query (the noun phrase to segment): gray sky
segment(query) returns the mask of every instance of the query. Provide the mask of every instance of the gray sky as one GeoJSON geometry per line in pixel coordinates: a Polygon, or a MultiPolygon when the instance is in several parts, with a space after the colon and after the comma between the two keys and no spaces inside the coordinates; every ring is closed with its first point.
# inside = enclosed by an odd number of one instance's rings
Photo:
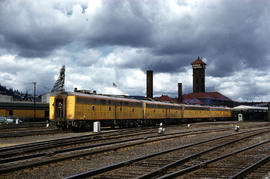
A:
{"type": "Polygon", "coordinates": [[[0,0],[0,84],[31,93],[33,88],[32,82],[36,80],[39,94],[51,89],[59,74],[62,65],[66,65],[66,90],[71,91],[75,88],[95,90],[99,93],[138,95],[145,95],[146,69],[154,70],[154,96],[165,94],[173,97],[177,96],[177,82],[183,82],[183,93],[192,92],[192,75],[191,64],[199,55],[207,63],[206,76],[206,91],[218,91],[234,100],[265,101],[270,101],[270,41],[269,37],[270,27],[270,1],[266,0],[145,0],[93,0],[89,1],[79,0],[48,0],[44,1],[28,0],[0,0]],[[117,87],[113,87],[113,83],[117,83],[117,87]]]}

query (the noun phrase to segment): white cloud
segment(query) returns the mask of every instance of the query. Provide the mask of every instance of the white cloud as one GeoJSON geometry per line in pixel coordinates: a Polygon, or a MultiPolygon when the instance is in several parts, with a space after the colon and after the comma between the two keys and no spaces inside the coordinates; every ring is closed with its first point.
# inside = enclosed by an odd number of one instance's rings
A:
{"type": "MultiPolygon", "coordinates": [[[[77,1],[73,0],[23,1],[16,0],[12,1],[0,1],[0,83],[23,91],[32,89],[32,81],[37,81],[40,86],[51,88],[56,78],[62,65],[66,65],[66,89],[71,90],[75,87],[96,90],[100,93],[127,94],[132,95],[145,95],[145,74],[148,69],[154,70],[154,95],[167,94],[177,96],[177,83],[182,82],[184,94],[192,91],[192,72],[190,64],[198,56],[202,56],[207,63],[207,72],[206,85],[207,89],[218,91],[235,100],[269,100],[268,90],[269,82],[269,50],[268,33],[270,28],[268,7],[270,2],[264,0],[260,3],[249,1],[229,1],[225,0],[213,1],[204,0],[166,1],[162,0],[154,1],[131,1],[81,0],[77,1]],[[118,84],[117,88],[112,87],[113,82],[118,84]]],[[[46,90],[41,88],[40,92],[46,90]]]]}

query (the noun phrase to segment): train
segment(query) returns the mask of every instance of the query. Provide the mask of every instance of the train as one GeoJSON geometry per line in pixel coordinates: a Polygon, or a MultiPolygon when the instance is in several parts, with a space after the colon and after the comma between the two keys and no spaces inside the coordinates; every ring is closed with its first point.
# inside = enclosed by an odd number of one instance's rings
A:
{"type": "Polygon", "coordinates": [[[36,103],[30,102],[14,101],[12,102],[0,102],[0,116],[5,117],[6,117],[9,119],[18,119],[21,121],[26,122],[30,122],[47,121],[49,118],[49,104],[45,103],[35,102],[36,103]]]}
{"type": "Polygon", "coordinates": [[[267,121],[268,119],[268,107],[252,106],[240,105],[238,106],[233,108],[232,110],[232,114],[233,118],[238,118],[239,114],[241,115],[241,119],[247,121],[254,121],[254,119],[263,121],[267,121]]]}
{"type": "Polygon", "coordinates": [[[151,100],[144,100],[134,99],[122,96],[105,95],[89,93],[75,92],[60,92],[50,95],[49,113],[50,112],[49,116],[50,122],[60,128],[66,129],[69,128],[93,128],[93,122],[97,121],[101,122],[101,126],[109,126],[113,127],[118,126],[121,128],[128,127],[147,126],[156,125],[162,122],[164,124],[175,124],[191,120],[209,120],[232,119],[232,110],[228,107],[217,107],[181,104],[162,102],[151,100]]]}

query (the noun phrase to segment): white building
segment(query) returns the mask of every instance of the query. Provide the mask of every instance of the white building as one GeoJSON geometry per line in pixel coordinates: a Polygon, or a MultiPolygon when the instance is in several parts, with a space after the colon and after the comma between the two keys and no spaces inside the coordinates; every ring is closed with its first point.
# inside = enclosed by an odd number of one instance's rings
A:
{"type": "Polygon", "coordinates": [[[41,102],[44,103],[49,103],[50,101],[50,95],[53,93],[46,93],[42,95],[41,98],[41,102]]]}
{"type": "Polygon", "coordinates": [[[12,96],[4,95],[0,94],[0,102],[11,102],[13,100],[12,96]]]}

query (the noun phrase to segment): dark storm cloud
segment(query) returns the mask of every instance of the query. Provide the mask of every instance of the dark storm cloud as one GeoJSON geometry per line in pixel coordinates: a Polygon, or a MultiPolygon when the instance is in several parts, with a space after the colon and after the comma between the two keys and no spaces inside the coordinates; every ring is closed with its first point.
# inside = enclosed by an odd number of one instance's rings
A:
{"type": "Polygon", "coordinates": [[[146,50],[134,57],[127,57],[118,67],[125,68],[138,68],[145,70],[150,68],[157,72],[183,72],[188,65],[199,56],[207,58],[207,74],[213,76],[231,76],[235,72],[247,67],[260,70],[264,70],[269,67],[269,60],[270,43],[267,36],[270,30],[269,11],[270,1],[231,0],[221,1],[200,1],[193,3],[193,1],[153,1],[133,1],[121,0],[107,1],[103,0],[101,6],[93,10],[90,5],[85,2],[75,7],[75,2],[65,5],[58,5],[52,1],[44,2],[40,5],[34,1],[0,1],[0,47],[7,49],[14,54],[26,57],[45,57],[50,55],[53,51],[69,44],[78,42],[87,45],[81,48],[112,47],[133,47],[146,50]],[[173,2],[177,5],[176,9],[168,4],[173,2]]]}
{"type": "Polygon", "coordinates": [[[87,43],[89,48],[93,48],[103,46],[115,45],[141,47],[151,45],[151,36],[152,26],[146,13],[143,8],[144,3],[138,3],[131,1],[104,1],[101,9],[93,15],[86,12],[91,10],[85,5],[80,5],[81,11],[76,13],[76,9],[71,6],[57,6],[50,2],[43,2],[39,7],[37,3],[31,3],[31,1],[22,2],[16,1],[12,2],[8,1],[0,1],[0,25],[1,23],[0,34],[2,43],[0,44],[2,48],[8,49],[24,57],[43,57],[49,55],[52,51],[69,43],[78,41],[87,43]]]}
{"type": "MultiPolygon", "coordinates": [[[[194,56],[178,55],[173,56],[165,55],[163,56],[157,56],[159,57],[153,56],[152,59],[145,59],[146,64],[142,60],[142,65],[144,66],[140,67],[145,71],[150,69],[157,73],[164,73],[168,72],[173,73],[182,72],[186,70],[185,67],[190,65],[190,62],[193,61],[194,58],[198,58],[194,56]]],[[[135,60],[134,64],[136,62],[135,60]]]]}
{"type": "Polygon", "coordinates": [[[2,48],[6,48],[11,52],[19,55],[25,57],[44,57],[49,55],[53,50],[62,46],[72,41],[72,34],[69,30],[69,27],[66,27],[64,23],[59,22],[58,18],[49,13],[57,12],[54,10],[47,10],[46,7],[41,7],[37,6],[38,4],[33,3],[32,5],[30,1],[21,2],[17,1],[0,1],[0,22],[1,26],[0,31],[1,40],[0,44],[2,48]]]}
{"type": "Polygon", "coordinates": [[[113,45],[117,45],[138,47],[142,47],[151,45],[151,36],[153,25],[150,21],[150,18],[143,9],[143,3],[139,3],[135,1],[103,1],[104,5],[99,13],[93,17],[92,21],[89,25],[89,33],[86,34],[89,47],[113,45]]]}
{"type": "MultiPolygon", "coordinates": [[[[214,68],[210,68],[208,71],[208,75],[219,76],[223,76],[232,75],[232,72],[240,70],[241,67],[246,66],[259,69],[264,69],[269,67],[269,59],[266,58],[269,54],[269,47],[270,43],[266,40],[270,25],[269,19],[269,11],[266,9],[269,8],[269,1],[263,1],[257,2],[251,1],[219,1],[220,3],[210,8],[206,7],[201,7],[198,9],[194,8],[194,14],[182,18],[176,19],[172,31],[170,28],[166,29],[170,35],[167,35],[160,38],[157,37],[156,46],[153,50],[153,53],[158,55],[165,54],[185,54],[195,60],[196,56],[202,56],[206,58],[208,63],[209,64],[213,63],[214,68]]],[[[168,59],[182,66],[184,61],[178,61],[175,59],[168,59]]],[[[160,31],[156,33],[159,37],[160,31]]]]}
{"type": "Polygon", "coordinates": [[[12,50],[17,52],[19,56],[28,57],[44,57],[49,55],[52,50],[65,44],[66,44],[65,39],[67,38],[63,37],[60,37],[56,34],[47,35],[45,36],[41,34],[37,33],[33,33],[29,32],[28,34],[20,34],[16,35],[7,33],[6,34],[4,42],[7,48],[12,49],[12,50]]]}
{"type": "MultiPolygon", "coordinates": [[[[125,62],[121,64],[121,67],[148,69],[150,68],[157,72],[180,72],[194,60],[199,56],[206,58],[207,62],[211,66],[207,71],[208,75],[221,77],[224,76],[231,76],[235,71],[239,71],[242,68],[249,67],[260,70],[264,70],[269,67],[269,50],[270,43],[266,40],[268,37],[267,33],[270,29],[270,25],[268,20],[269,14],[269,1],[261,1],[256,3],[252,1],[218,1],[218,3],[209,2],[201,3],[198,7],[194,6],[192,11],[182,13],[185,15],[179,16],[170,13],[168,9],[162,10],[162,3],[158,3],[159,9],[147,14],[141,4],[134,1],[122,1],[126,3],[115,3],[115,1],[109,1],[112,3],[106,3],[99,15],[94,18],[93,26],[91,30],[96,33],[90,33],[87,39],[89,46],[116,45],[143,48],[147,47],[147,54],[141,57],[139,53],[137,57],[127,58],[125,62]],[[168,14],[163,12],[167,10],[168,14]]],[[[148,2],[143,5],[150,7],[153,5],[148,2]]],[[[183,3],[183,9],[188,4],[183,3]]]]}

